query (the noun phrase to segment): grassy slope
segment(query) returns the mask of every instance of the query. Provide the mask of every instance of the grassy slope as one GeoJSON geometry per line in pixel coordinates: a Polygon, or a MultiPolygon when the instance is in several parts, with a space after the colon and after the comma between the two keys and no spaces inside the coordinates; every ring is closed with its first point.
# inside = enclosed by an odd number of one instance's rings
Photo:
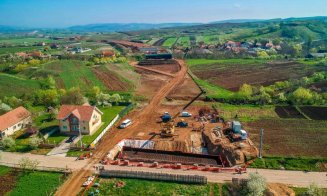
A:
{"type": "Polygon", "coordinates": [[[177,42],[178,44],[183,46],[184,47],[189,47],[190,45],[190,37],[180,37],[177,42]]]}
{"type": "Polygon", "coordinates": [[[37,90],[40,86],[38,81],[27,79],[25,79],[11,75],[5,74],[0,73],[0,97],[7,96],[19,96],[25,93],[30,93],[34,90],[37,90]]]}
{"type": "Polygon", "coordinates": [[[90,88],[94,86],[99,86],[100,88],[105,90],[106,87],[102,84],[102,82],[98,80],[96,76],[89,67],[85,66],[84,62],[80,61],[70,60],[71,61],[66,60],[64,61],[56,61],[46,65],[43,69],[47,69],[56,71],[59,75],[60,76],[56,79],[62,80],[64,87],[67,89],[74,87],[79,87],[82,91],[86,91],[90,88]]]}
{"type": "Polygon", "coordinates": [[[11,171],[11,168],[4,166],[0,166],[0,176],[1,176],[5,175],[11,171]]]}

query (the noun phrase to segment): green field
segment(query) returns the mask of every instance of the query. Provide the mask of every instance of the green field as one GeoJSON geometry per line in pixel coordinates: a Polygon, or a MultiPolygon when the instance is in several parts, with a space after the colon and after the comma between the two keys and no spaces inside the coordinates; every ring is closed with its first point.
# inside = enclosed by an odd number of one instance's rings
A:
{"type": "Polygon", "coordinates": [[[12,191],[7,194],[9,196],[23,196],[21,195],[30,196],[38,196],[49,195],[53,195],[58,187],[62,184],[64,180],[63,178],[63,174],[59,173],[39,172],[32,172],[28,173],[24,173],[20,174],[18,181],[16,183],[15,187],[12,191]]]}
{"type": "Polygon", "coordinates": [[[260,159],[256,159],[254,163],[250,166],[254,168],[275,169],[298,170],[307,171],[325,171],[327,170],[323,166],[324,163],[327,163],[327,158],[305,158],[299,157],[295,158],[291,157],[268,157],[270,156],[260,159]]]}
{"type": "Polygon", "coordinates": [[[167,47],[172,47],[175,42],[176,42],[177,38],[169,38],[166,40],[165,41],[162,46],[167,47]]]}
{"type": "Polygon", "coordinates": [[[84,62],[80,61],[72,60],[66,60],[62,61],[56,61],[45,65],[43,69],[46,69],[54,72],[56,76],[55,77],[57,84],[58,87],[68,89],[73,87],[77,87],[81,89],[82,91],[86,91],[94,86],[98,86],[103,90],[107,89],[106,88],[101,81],[98,80],[96,76],[92,71],[91,68],[86,66],[84,62]]]}
{"type": "Polygon", "coordinates": [[[38,81],[29,79],[26,79],[12,75],[0,73],[0,97],[9,96],[20,96],[26,93],[30,93],[40,88],[40,85],[38,81]]]}
{"type": "MultiPolygon", "coordinates": [[[[123,195],[137,195],[148,196],[154,195],[158,196],[179,195],[197,195],[201,196],[210,195],[219,195],[219,186],[216,184],[197,185],[183,184],[167,182],[153,181],[137,179],[101,179],[100,182],[101,185],[99,189],[100,191],[100,195],[110,195],[114,196],[123,195]],[[120,181],[124,182],[125,186],[120,188],[116,188],[115,184],[120,181]]],[[[88,194],[95,192],[95,188],[88,189],[88,194]]]]}
{"type": "MultiPolygon", "coordinates": [[[[195,69],[199,68],[203,69],[204,68],[203,65],[242,65],[260,64],[268,62],[270,60],[260,59],[256,59],[252,58],[254,59],[221,59],[217,60],[205,59],[188,59],[187,61],[187,65],[189,65],[191,69],[195,69]]],[[[205,67],[208,68],[207,66],[205,67]]]]}
{"type": "Polygon", "coordinates": [[[183,36],[185,37],[180,37],[177,42],[177,44],[182,46],[185,47],[189,47],[190,45],[190,37],[187,37],[183,36]]]}

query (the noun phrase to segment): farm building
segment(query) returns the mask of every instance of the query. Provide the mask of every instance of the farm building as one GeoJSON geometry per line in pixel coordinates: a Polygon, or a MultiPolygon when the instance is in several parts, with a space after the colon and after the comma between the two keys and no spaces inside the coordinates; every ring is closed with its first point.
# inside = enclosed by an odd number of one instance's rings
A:
{"type": "Polygon", "coordinates": [[[172,54],[168,53],[163,53],[161,54],[146,54],[145,57],[147,59],[172,59],[172,54]]]}
{"type": "Polygon", "coordinates": [[[20,130],[33,122],[32,121],[31,113],[23,107],[19,107],[1,116],[0,117],[0,137],[9,136],[14,134],[15,132],[20,130]]]}
{"type": "Polygon", "coordinates": [[[100,57],[115,57],[115,52],[111,51],[101,51],[100,54],[97,55],[100,57]]]}
{"type": "Polygon", "coordinates": [[[79,135],[80,133],[86,135],[91,135],[102,125],[102,121],[101,117],[103,113],[96,107],[94,106],[84,105],[80,106],[76,105],[62,105],[60,108],[57,118],[59,121],[60,132],[71,135],[79,135]]]}

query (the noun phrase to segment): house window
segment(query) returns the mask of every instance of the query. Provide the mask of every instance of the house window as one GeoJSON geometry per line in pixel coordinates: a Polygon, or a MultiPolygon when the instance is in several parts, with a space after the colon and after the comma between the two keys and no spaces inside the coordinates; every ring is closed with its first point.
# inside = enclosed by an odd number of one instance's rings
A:
{"type": "Polygon", "coordinates": [[[78,119],[77,118],[73,118],[72,121],[73,124],[77,124],[78,123],[78,119]]]}
{"type": "Polygon", "coordinates": [[[86,127],[83,127],[84,130],[86,130],[86,127]]]}
{"type": "Polygon", "coordinates": [[[13,129],[16,129],[16,126],[13,126],[13,129]]]}
{"type": "Polygon", "coordinates": [[[67,128],[67,126],[63,126],[63,129],[66,130],[67,128]]]}

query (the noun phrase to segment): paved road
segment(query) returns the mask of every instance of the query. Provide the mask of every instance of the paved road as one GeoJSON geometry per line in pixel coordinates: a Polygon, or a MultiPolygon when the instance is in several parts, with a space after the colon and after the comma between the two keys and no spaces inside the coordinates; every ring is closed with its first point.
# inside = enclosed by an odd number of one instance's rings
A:
{"type": "MultiPolygon", "coordinates": [[[[327,172],[312,172],[292,171],[278,170],[256,169],[249,169],[247,174],[221,173],[205,172],[199,171],[162,169],[150,168],[133,167],[119,166],[110,165],[105,167],[105,169],[114,170],[131,170],[136,171],[157,172],[177,174],[192,175],[202,175],[207,177],[209,182],[215,182],[222,183],[227,181],[231,181],[233,177],[243,178],[247,178],[249,173],[253,172],[257,172],[264,176],[268,182],[273,183],[281,183],[289,185],[302,187],[306,187],[313,182],[322,187],[327,188],[327,172]]],[[[40,161],[40,166],[49,167],[66,168],[66,166],[71,169],[77,174],[82,174],[81,170],[85,172],[85,175],[82,175],[79,182],[81,186],[85,176],[94,172],[94,169],[89,165],[87,160],[78,161],[74,158],[69,157],[51,156],[28,154],[2,152],[1,157],[0,163],[4,162],[12,164],[18,164],[20,159],[24,157],[27,157],[31,159],[40,161]]]]}
{"type": "Polygon", "coordinates": [[[37,160],[40,162],[39,166],[46,167],[53,167],[65,169],[67,168],[73,170],[79,170],[83,168],[87,163],[87,160],[76,160],[76,158],[72,157],[51,156],[42,155],[38,155],[27,153],[22,154],[22,153],[1,152],[0,155],[0,165],[3,164],[7,163],[12,164],[18,164],[20,160],[24,157],[26,157],[32,160],[37,160]]]}

